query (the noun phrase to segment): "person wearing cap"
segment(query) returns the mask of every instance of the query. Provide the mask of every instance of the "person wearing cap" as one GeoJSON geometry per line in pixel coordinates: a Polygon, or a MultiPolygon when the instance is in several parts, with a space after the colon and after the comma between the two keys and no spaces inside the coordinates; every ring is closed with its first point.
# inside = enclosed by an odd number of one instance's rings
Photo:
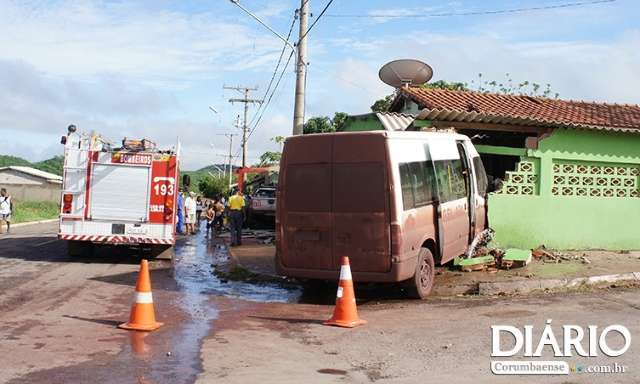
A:
{"type": "Polygon", "coordinates": [[[184,204],[185,206],[185,212],[186,234],[195,234],[196,212],[196,203],[195,199],[196,193],[191,191],[186,199],[184,204]]]}
{"type": "Polygon", "coordinates": [[[241,245],[242,241],[243,210],[245,204],[245,200],[241,191],[239,189],[234,195],[229,198],[229,213],[230,219],[231,241],[231,246],[241,245]]]}

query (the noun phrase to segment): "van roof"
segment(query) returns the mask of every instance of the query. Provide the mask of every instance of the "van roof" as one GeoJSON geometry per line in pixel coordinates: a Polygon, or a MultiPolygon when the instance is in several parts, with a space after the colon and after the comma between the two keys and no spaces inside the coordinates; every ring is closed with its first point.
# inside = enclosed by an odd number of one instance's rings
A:
{"type": "Polygon", "coordinates": [[[308,134],[297,136],[292,136],[286,139],[287,141],[292,139],[296,140],[305,137],[326,137],[327,135],[344,136],[383,136],[392,139],[403,139],[416,140],[449,138],[455,140],[469,140],[468,136],[451,132],[436,132],[414,131],[387,131],[380,130],[376,131],[368,131],[346,132],[336,132],[326,133],[308,134]]]}

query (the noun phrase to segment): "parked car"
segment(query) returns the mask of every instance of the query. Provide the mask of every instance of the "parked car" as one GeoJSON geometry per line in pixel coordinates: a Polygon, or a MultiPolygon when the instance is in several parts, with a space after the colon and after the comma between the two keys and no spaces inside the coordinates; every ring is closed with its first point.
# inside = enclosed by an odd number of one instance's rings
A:
{"type": "Polygon", "coordinates": [[[275,219],[276,211],[276,187],[260,187],[250,196],[249,201],[248,218],[250,226],[257,221],[272,221],[275,219]]]}
{"type": "Polygon", "coordinates": [[[280,274],[303,279],[335,280],[339,273],[341,256],[349,256],[354,279],[358,282],[404,282],[410,296],[424,299],[432,289],[436,264],[444,264],[463,254],[475,235],[487,226],[485,201],[487,178],[480,157],[467,136],[452,133],[379,131],[375,132],[346,132],[288,137],[284,146],[279,182],[278,211],[276,222],[276,265],[280,274]]]}

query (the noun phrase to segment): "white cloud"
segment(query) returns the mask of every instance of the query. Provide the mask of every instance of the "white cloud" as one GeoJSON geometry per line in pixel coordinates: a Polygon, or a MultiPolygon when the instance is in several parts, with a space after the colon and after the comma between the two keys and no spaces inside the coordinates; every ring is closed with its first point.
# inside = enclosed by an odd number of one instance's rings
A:
{"type": "Polygon", "coordinates": [[[274,55],[281,44],[262,33],[257,33],[236,22],[231,22],[214,13],[187,14],[168,10],[150,10],[134,3],[97,3],[86,1],[61,1],[46,7],[31,7],[25,2],[4,3],[0,15],[0,58],[25,61],[52,74],[65,76],[84,77],[102,73],[117,73],[122,76],[151,81],[159,79],[181,81],[215,77],[225,70],[238,71],[266,64],[263,55],[274,55]]]}
{"type": "MultiPolygon", "coordinates": [[[[425,31],[415,31],[408,37],[398,38],[394,36],[383,39],[362,39],[353,43],[353,47],[367,46],[366,51],[358,51],[358,60],[350,58],[334,63],[334,67],[339,76],[358,82],[363,87],[374,90],[379,89],[381,83],[377,78],[377,71],[387,61],[406,57],[420,59],[430,64],[434,69],[434,80],[442,79],[452,81],[470,82],[477,79],[478,73],[482,73],[484,79],[504,80],[506,72],[516,81],[528,81],[543,84],[550,83],[553,90],[560,93],[560,98],[566,98],[625,103],[638,103],[639,98],[636,90],[640,87],[640,77],[636,71],[640,66],[640,32],[635,30],[609,42],[563,41],[515,42],[490,34],[478,35],[436,34],[425,31]]],[[[363,108],[373,102],[369,99],[361,103],[363,108]]],[[[349,92],[354,97],[363,97],[355,95],[359,92],[349,92]]],[[[346,84],[339,85],[348,88],[346,84]]]]}

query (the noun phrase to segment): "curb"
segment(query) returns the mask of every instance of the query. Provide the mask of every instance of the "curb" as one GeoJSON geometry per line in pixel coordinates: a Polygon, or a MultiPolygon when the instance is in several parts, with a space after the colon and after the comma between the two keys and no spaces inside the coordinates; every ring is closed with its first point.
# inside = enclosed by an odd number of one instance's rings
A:
{"type": "Polygon", "coordinates": [[[56,222],[60,219],[58,218],[54,219],[51,219],[36,221],[27,222],[11,224],[11,228],[15,228],[32,225],[48,223],[56,222]]]}
{"type": "Polygon", "coordinates": [[[478,295],[520,294],[549,289],[566,289],[577,288],[583,286],[592,286],[604,283],[611,283],[627,281],[640,281],[640,272],[629,272],[618,274],[593,276],[587,277],[581,277],[570,279],[551,279],[529,280],[522,280],[510,282],[482,282],[478,283],[478,295]]]}

